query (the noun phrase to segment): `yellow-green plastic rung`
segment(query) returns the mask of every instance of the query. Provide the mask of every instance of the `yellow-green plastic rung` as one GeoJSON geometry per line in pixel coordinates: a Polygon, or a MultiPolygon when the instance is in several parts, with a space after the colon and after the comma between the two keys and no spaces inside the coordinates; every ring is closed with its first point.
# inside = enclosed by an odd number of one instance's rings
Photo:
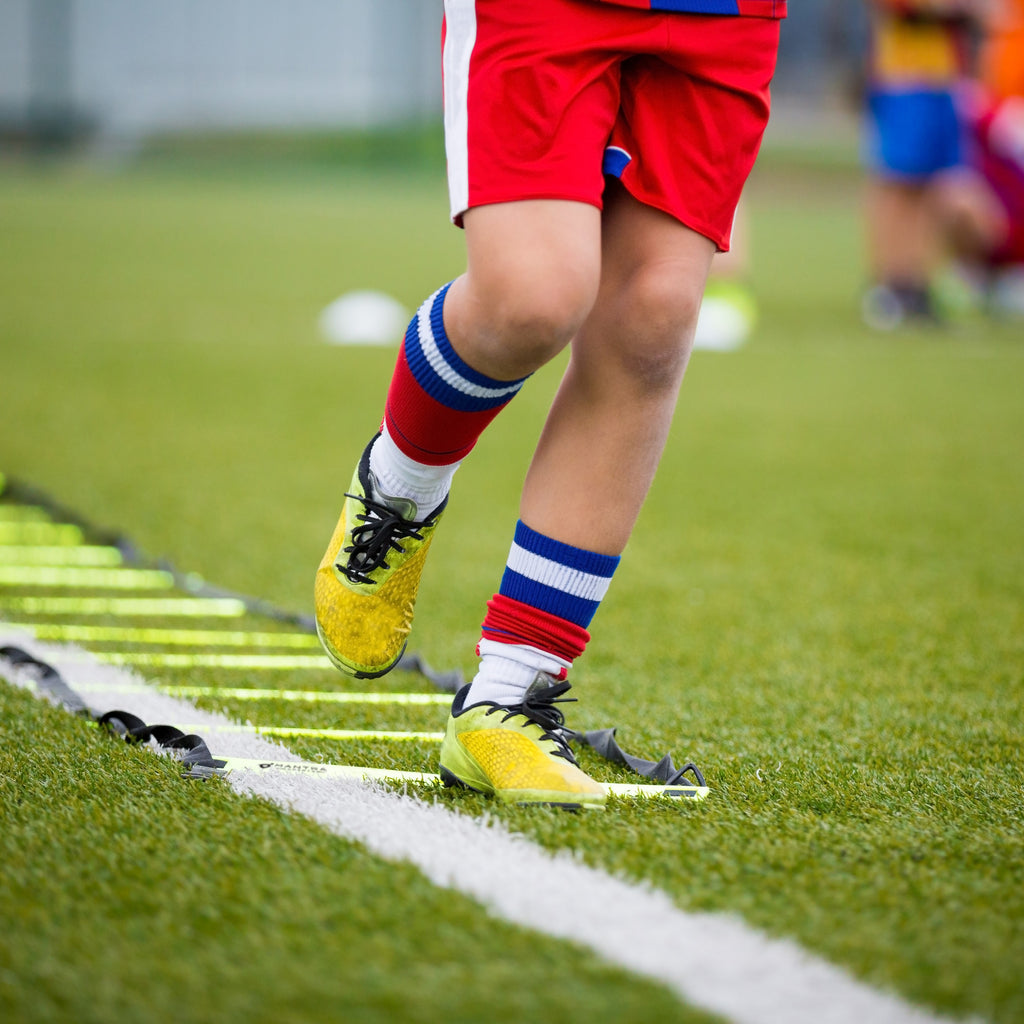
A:
{"type": "Polygon", "coordinates": [[[0,545],[0,566],[33,567],[41,566],[58,567],[117,567],[123,565],[123,556],[116,547],[87,545],[0,545]]]}
{"type": "Polygon", "coordinates": [[[133,627],[69,624],[65,625],[43,622],[21,621],[18,625],[31,631],[41,639],[88,643],[95,642],[181,646],[279,648],[297,648],[320,649],[320,644],[314,633],[285,633],[133,627]]]}
{"type": "Polygon", "coordinates": [[[143,590],[171,589],[175,583],[173,575],[166,571],[124,568],[87,568],[32,566],[26,567],[0,565],[0,586],[60,587],[96,589],[143,590]]]}
{"type": "Polygon", "coordinates": [[[46,522],[0,522],[0,545],[35,545],[68,546],[81,545],[84,541],[84,534],[80,528],[72,524],[61,524],[46,522]]]}
{"type": "Polygon", "coordinates": [[[424,693],[393,693],[293,690],[172,685],[159,686],[160,692],[176,697],[202,697],[226,700],[275,700],[332,703],[389,704],[420,705],[451,705],[452,695],[424,693]]]}
{"type": "Polygon", "coordinates": [[[169,696],[191,698],[207,698],[223,700],[252,701],[280,700],[295,702],[389,705],[450,706],[452,699],[451,694],[403,692],[396,693],[355,691],[283,690],[260,688],[217,687],[167,684],[154,686],[143,682],[136,683],[126,682],[95,684],[79,680],[74,687],[82,693],[133,693],[158,691],[169,696]]]}
{"type": "Polygon", "coordinates": [[[226,774],[233,771],[251,770],[264,772],[269,771],[298,775],[371,781],[407,782],[430,785],[440,785],[440,778],[434,774],[348,765],[325,764],[302,761],[284,761],[276,762],[242,758],[217,759],[220,772],[226,774]]]}
{"type": "MultiPolygon", "coordinates": [[[[237,771],[279,772],[298,775],[412,783],[439,786],[441,779],[433,774],[347,765],[324,764],[309,762],[275,762],[243,758],[216,759],[219,773],[226,774],[237,771]]],[[[610,797],[638,799],[666,799],[685,804],[689,799],[703,800],[710,794],[708,787],[687,785],[629,784],[601,783],[610,797]]]]}
{"type": "Polygon", "coordinates": [[[601,783],[608,795],[624,798],[645,799],[688,799],[703,800],[710,794],[710,787],[693,785],[688,783],[668,785],[655,784],[601,783]]]}
{"type": "Polygon", "coordinates": [[[263,654],[246,655],[242,654],[135,652],[94,652],[95,658],[106,663],[118,665],[131,665],[164,668],[221,668],[259,670],[320,670],[333,668],[325,655],[263,654]]]}
{"type": "Polygon", "coordinates": [[[43,596],[45,597],[0,597],[0,612],[12,612],[22,614],[121,616],[128,617],[192,617],[211,618],[243,616],[247,610],[244,601],[231,598],[128,598],[43,596]]]}
{"type": "Polygon", "coordinates": [[[212,726],[208,724],[185,724],[177,726],[181,731],[202,734],[214,729],[218,732],[243,732],[278,737],[309,737],[343,741],[369,741],[376,740],[399,741],[417,741],[440,744],[445,736],[443,732],[422,732],[375,730],[351,730],[327,728],[312,728],[293,726],[212,726]]]}
{"type": "Polygon", "coordinates": [[[13,504],[0,504],[0,523],[21,522],[50,522],[52,517],[42,508],[37,506],[13,504]]]}

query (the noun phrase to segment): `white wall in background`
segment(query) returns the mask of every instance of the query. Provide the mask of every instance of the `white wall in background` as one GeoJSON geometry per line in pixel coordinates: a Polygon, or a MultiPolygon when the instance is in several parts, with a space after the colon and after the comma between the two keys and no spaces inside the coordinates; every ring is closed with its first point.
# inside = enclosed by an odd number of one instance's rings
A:
{"type": "Polygon", "coordinates": [[[0,0],[0,116],[7,120],[25,116],[33,104],[66,101],[79,112],[96,118],[105,133],[129,136],[174,129],[317,127],[349,126],[432,115],[440,111],[440,44],[441,0],[0,0]]]}

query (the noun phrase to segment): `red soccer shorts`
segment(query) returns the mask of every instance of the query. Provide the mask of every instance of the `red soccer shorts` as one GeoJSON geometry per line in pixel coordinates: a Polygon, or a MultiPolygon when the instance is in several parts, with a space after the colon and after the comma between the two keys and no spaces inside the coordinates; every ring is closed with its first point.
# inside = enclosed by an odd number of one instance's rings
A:
{"type": "Polygon", "coordinates": [[[780,21],[766,18],[659,13],[586,0],[546,0],[542,3],[507,0],[447,0],[443,61],[449,187],[453,220],[474,206],[526,199],[564,199],[601,206],[606,174],[616,175],[637,200],[666,212],[727,250],[736,204],[757,155],[769,112],[769,87],[776,61],[780,21]]]}

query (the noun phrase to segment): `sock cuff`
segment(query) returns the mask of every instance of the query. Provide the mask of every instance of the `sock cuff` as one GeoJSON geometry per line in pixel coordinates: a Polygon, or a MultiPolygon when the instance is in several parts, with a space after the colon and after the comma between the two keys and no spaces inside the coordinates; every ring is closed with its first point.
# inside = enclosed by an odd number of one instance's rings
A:
{"type": "Polygon", "coordinates": [[[586,628],[564,618],[498,592],[488,603],[486,616],[482,626],[482,639],[506,645],[529,646],[548,653],[566,663],[570,664],[581,655],[590,639],[590,635],[586,628]]]}
{"type": "Polygon", "coordinates": [[[619,558],[577,548],[541,534],[520,521],[517,525],[506,568],[500,586],[500,594],[550,614],[570,621],[581,628],[588,626],[606,593],[619,558]]]}
{"type": "Polygon", "coordinates": [[[426,394],[446,407],[464,412],[477,412],[504,405],[518,392],[527,378],[510,381],[500,381],[474,370],[454,350],[444,328],[443,313],[444,299],[450,287],[450,281],[427,299],[420,307],[407,329],[403,343],[403,353],[413,377],[426,394]]]}
{"type": "Polygon", "coordinates": [[[513,546],[521,549],[528,554],[535,555],[585,574],[610,580],[621,560],[620,556],[611,556],[576,547],[547,536],[532,529],[523,520],[518,520],[515,529],[513,546]]]}

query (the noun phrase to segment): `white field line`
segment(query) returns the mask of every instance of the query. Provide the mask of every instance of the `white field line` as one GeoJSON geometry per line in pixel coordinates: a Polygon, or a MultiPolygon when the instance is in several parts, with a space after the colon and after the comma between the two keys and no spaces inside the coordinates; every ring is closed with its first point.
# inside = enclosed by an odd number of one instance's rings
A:
{"type": "MultiPolygon", "coordinates": [[[[662,983],[686,1002],[741,1024],[932,1024],[945,1019],[867,985],[787,940],[770,938],[730,915],[685,912],[660,891],[589,867],[568,854],[552,854],[499,825],[367,783],[262,772],[232,772],[227,781],[240,792],[265,798],[317,821],[342,838],[357,840],[383,859],[412,862],[432,882],[470,896],[497,917],[592,949],[607,961],[662,983]]],[[[136,688],[142,679],[123,668],[83,660],[81,650],[38,642],[25,633],[0,627],[0,645],[16,644],[55,667],[73,689],[81,683],[81,694],[95,711],[127,710],[151,724],[186,720],[199,726],[214,755],[294,762],[301,759],[277,743],[237,729],[237,723],[151,689],[136,688]]],[[[30,672],[13,670],[0,659],[0,676],[31,689],[30,672]]]]}

